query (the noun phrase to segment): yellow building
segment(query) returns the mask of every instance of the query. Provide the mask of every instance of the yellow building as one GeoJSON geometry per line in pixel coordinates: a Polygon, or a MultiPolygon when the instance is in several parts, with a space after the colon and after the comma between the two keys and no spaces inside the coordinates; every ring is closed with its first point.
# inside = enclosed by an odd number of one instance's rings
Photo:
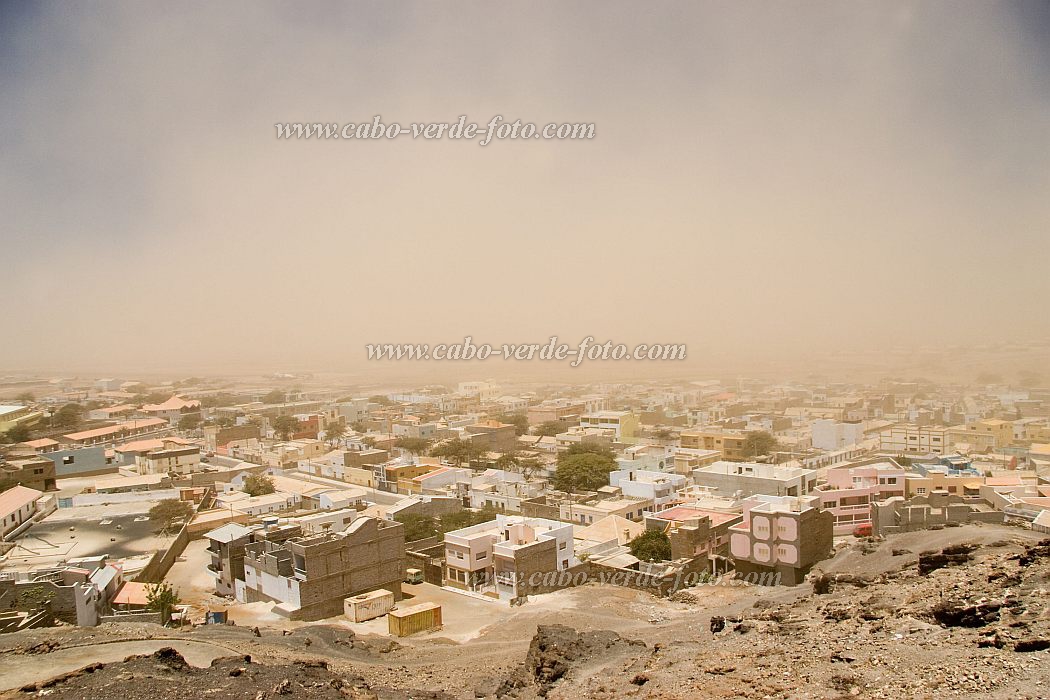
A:
{"type": "Polygon", "coordinates": [[[1011,445],[1013,441],[1013,423],[997,419],[987,419],[964,425],[954,426],[949,429],[949,438],[954,444],[963,443],[967,444],[975,451],[982,452],[1011,445]]]}
{"type": "Polygon", "coordinates": [[[905,497],[909,499],[915,496],[928,496],[933,490],[943,490],[952,495],[979,495],[980,488],[985,482],[985,477],[963,474],[949,475],[942,472],[930,472],[925,476],[918,474],[905,474],[905,497]]]}
{"type": "Polygon", "coordinates": [[[36,422],[41,418],[42,414],[33,410],[30,406],[14,405],[0,405],[0,434],[20,424],[31,425],[36,422]]]}
{"type": "Polygon", "coordinates": [[[1033,443],[1050,443],[1050,424],[1045,425],[1041,424],[1028,424],[1025,430],[1025,438],[1033,443]]]}
{"type": "Polygon", "coordinates": [[[746,461],[745,448],[746,435],[738,431],[729,431],[713,430],[711,431],[685,431],[680,434],[680,446],[687,449],[702,450],[715,450],[722,454],[720,458],[731,461],[746,461]]]}
{"type": "Polygon", "coordinates": [[[595,428],[613,430],[617,440],[627,440],[633,438],[638,430],[639,418],[631,412],[625,411],[599,411],[581,416],[580,426],[584,428],[595,428]]]}

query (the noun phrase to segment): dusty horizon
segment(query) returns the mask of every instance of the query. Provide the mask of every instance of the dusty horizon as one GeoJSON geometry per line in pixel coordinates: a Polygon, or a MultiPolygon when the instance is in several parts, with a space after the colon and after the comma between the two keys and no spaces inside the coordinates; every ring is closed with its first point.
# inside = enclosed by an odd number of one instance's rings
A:
{"type": "MultiPolygon", "coordinates": [[[[972,374],[965,360],[940,370],[936,348],[1049,339],[1050,169],[1050,16],[1044,3],[896,3],[668,6],[658,13],[629,4],[460,5],[455,13],[430,4],[280,5],[0,4],[0,125],[7,137],[0,161],[0,231],[8,293],[0,372],[198,373],[304,371],[390,376],[551,376],[584,379],[599,371],[650,376],[810,371],[859,376],[906,369],[972,374]],[[367,362],[365,343],[453,343],[467,335],[495,344],[543,341],[550,336],[689,345],[684,366],[523,367],[492,359],[474,369],[367,362]],[[594,123],[591,140],[462,142],[414,140],[278,140],[273,129],[280,122],[363,122],[379,114],[385,123],[506,120],[594,123]]],[[[1007,352],[1001,363],[1009,373],[1046,367],[1046,352],[1016,360],[1007,352]]]]}

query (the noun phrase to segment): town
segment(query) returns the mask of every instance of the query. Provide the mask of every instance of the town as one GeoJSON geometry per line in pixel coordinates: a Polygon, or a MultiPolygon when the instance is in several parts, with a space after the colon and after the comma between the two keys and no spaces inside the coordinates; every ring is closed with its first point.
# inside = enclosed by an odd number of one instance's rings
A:
{"type": "Polygon", "coordinates": [[[985,384],[938,386],[916,380],[873,384],[704,380],[581,385],[477,381],[347,393],[306,375],[258,383],[193,377],[150,384],[134,378],[65,379],[23,378],[6,386],[0,421],[5,444],[0,465],[0,634],[53,627],[143,623],[183,630],[212,626],[293,631],[316,623],[404,642],[442,638],[466,643],[510,619],[580,594],[577,605],[594,605],[611,595],[640,596],[660,604],[808,589],[841,554],[899,536],[919,537],[964,529],[1024,533],[1034,542],[1050,531],[1050,390],[1005,384],[999,377],[983,377],[985,384]]]}
{"type": "Polygon", "coordinates": [[[1050,1],[906,0],[420,2],[5,1],[0,5],[0,267],[5,289],[0,344],[0,700],[1050,700],[1050,139],[1050,1]]]}

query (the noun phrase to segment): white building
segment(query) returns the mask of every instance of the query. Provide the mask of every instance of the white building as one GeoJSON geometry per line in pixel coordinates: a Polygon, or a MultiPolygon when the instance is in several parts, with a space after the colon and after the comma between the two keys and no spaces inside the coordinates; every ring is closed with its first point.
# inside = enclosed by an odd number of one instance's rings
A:
{"type": "Polygon", "coordinates": [[[27,521],[33,517],[37,510],[37,501],[44,495],[41,491],[20,485],[16,485],[0,494],[0,539],[4,538],[9,533],[20,527],[27,521]]]}
{"type": "Polygon", "coordinates": [[[718,490],[720,495],[731,497],[738,493],[743,497],[759,494],[775,496],[803,496],[815,490],[817,471],[798,467],[762,463],[719,461],[708,466],[693,470],[692,477],[696,485],[718,490]]]}
{"type": "Polygon", "coordinates": [[[445,534],[446,564],[445,585],[483,593],[495,593],[500,599],[508,600],[519,596],[531,577],[572,568],[579,563],[574,553],[573,540],[573,526],[567,523],[540,518],[498,515],[495,520],[454,531],[445,534]]]}
{"type": "Polygon", "coordinates": [[[811,442],[814,448],[829,451],[835,451],[851,445],[860,444],[864,439],[864,428],[862,423],[856,422],[841,422],[829,419],[818,419],[813,422],[811,428],[812,437],[811,442]]]}
{"type": "Polygon", "coordinates": [[[672,473],[638,470],[617,470],[609,473],[609,482],[611,486],[619,488],[624,497],[640,499],[649,499],[658,507],[675,499],[679,491],[685,488],[689,480],[684,476],[672,473]]]}
{"type": "Polygon", "coordinates": [[[164,441],[162,446],[135,457],[136,472],[143,475],[170,474],[190,474],[200,469],[201,457],[200,447],[196,445],[188,445],[180,441],[164,441]]]}

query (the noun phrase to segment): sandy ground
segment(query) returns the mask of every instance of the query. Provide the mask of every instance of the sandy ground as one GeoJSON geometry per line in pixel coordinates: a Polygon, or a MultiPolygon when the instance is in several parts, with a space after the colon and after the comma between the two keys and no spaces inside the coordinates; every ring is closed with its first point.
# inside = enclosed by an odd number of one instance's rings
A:
{"type": "MultiPolygon", "coordinates": [[[[386,617],[356,625],[340,617],[314,623],[290,622],[269,612],[269,603],[230,607],[235,626],[204,626],[182,631],[136,624],[106,625],[87,634],[78,629],[33,630],[0,637],[0,670],[31,668],[3,650],[45,639],[58,640],[59,649],[37,659],[37,678],[54,675],[50,661],[71,645],[91,644],[105,655],[112,643],[136,637],[155,645],[159,637],[203,643],[248,654],[262,663],[285,663],[294,659],[324,658],[340,673],[358,672],[373,682],[387,687],[449,689],[458,697],[474,697],[474,689],[513,672],[521,662],[539,625],[558,624],[581,630],[609,630],[646,643],[632,668],[584,670],[575,683],[580,697],[695,697],[701,687],[725,697],[844,697],[838,686],[864,697],[886,697],[874,689],[931,678],[942,686],[927,696],[921,689],[906,696],[933,697],[969,682],[967,664],[979,659],[983,675],[1003,684],[1001,697],[1016,697],[1016,679],[1041,667],[1045,656],[976,647],[977,632],[939,627],[914,617],[926,604],[931,589],[962,590],[969,577],[964,570],[945,569],[927,577],[916,576],[912,564],[919,553],[962,542],[980,543],[985,557],[1004,560],[1024,543],[1042,539],[1037,533],[999,526],[971,526],[893,536],[875,548],[855,542],[841,548],[821,569],[854,576],[906,569],[900,579],[839,589],[831,596],[813,596],[811,586],[779,587],[712,585],[690,589],[691,600],[680,602],[655,597],[650,592],[594,584],[531,598],[524,606],[512,607],[498,601],[479,599],[429,585],[405,586],[409,604],[431,600],[443,606],[444,629],[397,640],[386,636],[386,617]],[[709,623],[714,615],[747,618],[745,627],[713,636],[709,623]],[[829,616],[841,606],[853,611],[845,623],[829,616]],[[883,612],[883,600],[909,606],[898,612],[883,612]],[[806,693],[791,678],[805,666],[806,693]],[[838,652],[864,658],[863,662],[835,661],[838,652]],[[630,682],[637,672],[651,678],[643,688],[630,682]],[[885,663],[898,670],[892,676],[878,676],[885,663]],[[873,611],[882,617],[872,620],[858,615],[873,611]]],[[[188,548],[185,560],[177,563],[170,578],[182,590],[206,601],[208,581],[200,578],[202,552],[188,548]]],[[[1039,633],[1043,613],[1035,606],[1040,592],[1030,599],[1032,635],[1039,633]]],[[[1009,572],[1016,562],[984,566],[974,580],[982,586],[997,565],[1009,572]]],[[[71,658],[93,661],[101,657],[76,651],[71,658]]],[[[139,654],[156,648],[137,645],[139,654]]],[[[1032,569],[1031,576],[1041,576],[1044,569],[1032,569]]]]}
{"type": "Polygon", "coordinates": [[[230,649],[210,643],[187,640],[172,641],[160,640],[148,640],[93,644],[56,650],[46,655],[46,663],[41,663],[41,658],[34,655],[12,655],[5,658],[0,676],[0,690],[13,689],[57,675],[76,670],[92,663],[108,663],[120,661],[131,655],[152,653],[163,647],[173,647],[182,654],[189,664],[199,667],[207,667],[215,658],[231,655],[230,649]]]}

